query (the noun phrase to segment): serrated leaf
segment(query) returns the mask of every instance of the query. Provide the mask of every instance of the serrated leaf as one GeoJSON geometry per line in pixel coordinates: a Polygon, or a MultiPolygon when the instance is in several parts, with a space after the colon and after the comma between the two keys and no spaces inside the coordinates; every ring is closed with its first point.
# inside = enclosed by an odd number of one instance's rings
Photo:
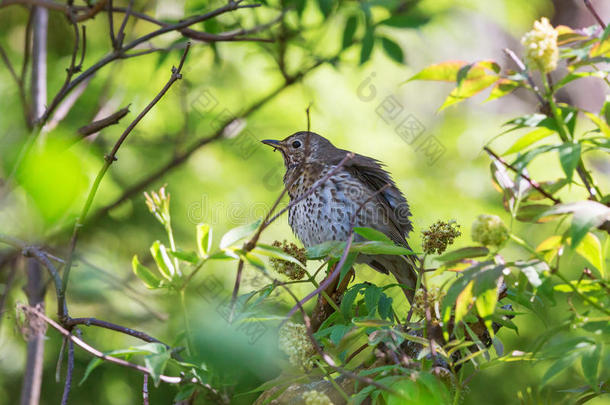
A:
{"type": "Polygon", "coordinates": [[[160,272],[167,280],[171,280],[175,272],[174,264],[170,258],[166,247],[157,240],[153,244],[150,249],[152,257],[155,261],[160,272]]]}
{"type": "Polygon", "coordinates": [[[395,61],[400,64],[404,64],[404,54],[401,47],[397,43],[390,39],[382,36],[381,40],[384,51],[389,57],[395,61]]]}
{"type": "Polygon", "coordinates": [[[357,29],[358,25],[358,17],[355,15],[351,15],[347,20],[344,30],[342,40],[342,49],[345,49],[351,45],[353,41],[354,35],[357,29]]]}
{"type": "Polygon", "coordinates": [[[220,248],[224,249],[229,247],[240,240],[253,233],[260,226],[261,221],[260,219],[252,223],[234,228],[229,231],[222,236],[220,243],[220,248]]]}
{"type": "Polygon", "coordinates": [[[362,289],[366,287],[366,284],[356,284],[347,290],[344,295],[341,301],[340,307],[341,311],[346,319],[349,320],[352,316],[352,306],[360,291],[362,289]]]}
{"type": "Polygon", "coordinates": [[[156,276],[151,270],[141,264],[138,258],[135,254],[132,260],[132,269],[135,275],[145,284],[147,288],[154,289],[161,287],[161,279],[156,276]]]}
{"type": "Polygon", "coordinates": [[[207,257],[211,249],[212,239],[212,230],[209,224],[198,224],[196,228],[196,232],[197,246],[199,254],[203,257],[207,257]]]}
{"type": "Polygon", "coordinates": [[[581,143],[565,143],[558,148],[561,166],[568,180],[571,181],[573,176],[574,171],[578,165],[580,161],[581,153],[581,143]]]}
{"type": "Polygon", "coordinates": [[[368,316],[370,317],[375,315],[379,301],[380,297],[381,297],[382,291],[378,286],[374,285],[369,285],[365,290],[364,294],[364,298],[366,306],[368,310],[368,316]]]}

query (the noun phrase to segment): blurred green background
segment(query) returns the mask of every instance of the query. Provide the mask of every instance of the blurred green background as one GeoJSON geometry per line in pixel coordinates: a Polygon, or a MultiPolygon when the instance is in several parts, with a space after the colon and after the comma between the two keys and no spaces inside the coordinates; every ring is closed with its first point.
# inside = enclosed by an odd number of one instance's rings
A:
{"type": "MultiPolygon", "coordinates": [[[[509,0],[425,1],[417,6],[432,19],[419,29],[384,28],[384,33],[401,45],[406,63],[397,63],[376,46],[369,61],[359,66],[360,47],[348,48],[337,67],[323,64],[236,125],[239,131],[203,146],[182,163],[146,188],[151,191],[166,183],[171,196],[172,222],[179,247],[194,250],[195,224],[205,222],[213,227],[215,247],[224,231],[262,217],[281,190],[282,157],[257,141],[263,139],[281,139],[306,127],[305,109],[311,104],[311,128],[338,146],[382,160],[411,204],[415,229],[409,243],[419,247],[421,231],[438,219],[456,219],[464,231],[456,246],[468,243],[470,223],[481,213],[498,214],[508,222],[509,217],[501,208],[501,197],[489,181],[489,161],[481,148],[501,132],[501,124],[512,117],[533,110],[534,100],[519,92],[499,101],[483,103],[487,93],[438,113],[438,108],[453,85],[404,81],[426,65],[452,59],[470,61],[493,59],[511,67],[501,52],[506,46],[520,52],[519,38],[539,16],[549,16],[554,24],[583,27],[595,23],[579,1],[509,0]],[[396,129],[405,118],[418,124],[420,137],[410,145],[396,129]],[[434,142],[433,152],[424,146],[434,142]]],[[[0,232],[34,243],[50,239],[60,257],[65,251],[66,234],[57,230],[73,223],[104,157],[126,126],[163,86],[182,52],[175,49],[168,54],[152,54],[116,62],[97,73],[66,119],[46,134],[45,144],[26,157],[15,177],[18,188],[0,195],[0,232]],[[129,104],[131,113],[118,124],[87,140],[72,144],[73,130],[91,121],[100,108],[110,112],[129,104]]],[[[195,42],[184,67],[184,76],[136,128],[118,153],[118,159],[103,180],[91,212],[114,202],[124,190],[144,178],[199,139],[211,135],[219,118],[241,114],[253,103],[282,84],[282,78],[265,48],[255,43],[216,43],[215,47],[195,42]]],[[[177,297],[148,291],[130,270],[134,253],[150,264],[149,245],[156,239],[165,240],[164,230],[147,211],[141,191],[84,227],[77,249],[78,262],[72,273],[68,300],[72,316],[93,316],[144,331],[170,344],[179,341],[183,323],[177,297]]],[[[217,305],[231,292],[236,268],[216,261],[199,274],[187,296],[190,321],[195,333],[195,346],[226,384],[238,383],[237,391],[243,393],[276,376],[284,360],[277,348],[275,324],[269,323],[259,339],[224,322],[217,305]]],[[[518,404],[517,392],[537,383],[545,366],[509,363],[476,372],[464,399],[467,404],[518,404]]],[[[5,307],[0,334],[0,403],[17,403],[25,358],[25,345],[12,310],[16,302],[24,302],[24,277],[18,277],[5,307]]],[[[131,404],[141,402],[141,374],[106,363],[95,370],[83,385],[74,384],[70,400],[76,404],[131,404]]],[[[0,176],[6,178],[27,135],[15,85],[4,65],[0,70],[0,176]]],[[[51,13],[48,46],[49,96],[61,86],[72,49],[72,30],[62,15],[51,13]]],[[[325,26],[314,2],[307,2],[306,17],[320,28],[304,33],[309,51],[321,56],[333,55],[340,46],[343,16],[325,26]]],[[[0,10],[0,42],[12,60],[20,61],[27,10],[12,6],[0,10]]],[[[533,315],[516,317],[519,335],[508,329],[499,333],[506,350],[526,350],[538,332],[563,314],[547,313],[544,320],[533,315]]],[[[57,332],[47,331],[42,404],[58,404],[64,384],[55,382],[55,367],[61,340],[57,332]]],[[[107,19],[102,15],[86,23],[88,43],[85,67],[108,52],[107,19]]],[[[598,111],[605,93],[593,80],[567,86],[563,95],[580,107],[598,111]]],[[[84,339],[103,351],[139,344],[135,339],[101,329],[82,327],[84,339]]],[[[562,173],[558,161],[544,157],[530,167],[539,180],[555,179],[562,173]]],[[[264,233],[262,241],[295,240],[284,216],[264,233]]],[[[180,15],[191,3],[148,4],[147,11],[161,18],[171,11],[180,15]]],[[[177,389],[164,384],[151,390],[152,403],[169,403],[177,389]]],[[[561,401],[557,387],[571,386],[568,372],[550,383],[543,395],[561,401]]],[[[543,240],[541,228],[519,224],[519,232],[535,245],[543,240]]],[[[91,356],[76,348],[75,383],[81,378],[91,356]]],[[[242,291],[263,286],[255,270],[246,267],[242,291]]],[[[357,279],[390,283],[388,279],[361,265],[357,279]]],[[[309,61],[295,49],[286,59],[296,70],[309,61]]],[[[502,152],[515,140],[508,135],[492,142],[493,149],[502,152]]],[[[605,170],[602,189],[609,184],[607,156],[591,163],[605,170]]],[[[127,28],[132,35],[146,33],[152,26],[140,22],[127,28]]],[[[168,46],[179,37],[173,34],[154,40],[157,46],[168,46]]],[[[599,0],[599,13],[610,21],[610,7],[599,0]]],[[[290,308],[290,300],[280,296],[278,314],[290,308]]],[[[249,404],[256,396],[243,394],[235,399],[249,404]]],[[[52,294],[47,295],[47,313],[56,306],[52,294]]],[[[609,403],[602,398],[590,404],[609,403]]],[[[582,193],[575,188],[564,193],[582,193]]],[[[139,0],[134,7],[145,7],[139,0]]]]}

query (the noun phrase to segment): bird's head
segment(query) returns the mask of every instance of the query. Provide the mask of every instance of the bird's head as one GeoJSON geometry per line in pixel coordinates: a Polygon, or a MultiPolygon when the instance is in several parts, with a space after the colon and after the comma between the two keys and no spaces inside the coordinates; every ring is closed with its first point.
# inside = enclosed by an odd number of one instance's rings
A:
{"type": "Polygon", "coordinates": [[[275,140],[263,140],[262,143],[268,145],[281,152],[283,156],[285,165],[287,169],[291,169],[303,163],[308,162],[324,161],[324,156],[337,150],[327,139],[315,133],[303,131],[291,135],[283,140],[279,141],[275,140]]]}

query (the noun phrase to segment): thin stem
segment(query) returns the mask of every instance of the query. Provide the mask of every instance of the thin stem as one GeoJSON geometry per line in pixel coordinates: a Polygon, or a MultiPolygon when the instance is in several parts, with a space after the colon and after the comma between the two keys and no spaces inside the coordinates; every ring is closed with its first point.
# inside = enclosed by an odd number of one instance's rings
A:
{"type": "Polygon", "coordinates": [[[186,334],[187,354],[191,357],[194,353],[192,345],[192,340],[191,342],[192,337],[189,319],[187,311],[185,292],[183,288],[180,292],[180,299],[181,307],[184,319],[186,334]]]}
{"type": "Polygon", "coordinates": [[[610,315],[610,310],[606,309],[596,302],[592,300],[586,295],[581,293],[566,277],[559,273],[559,271],[554,271],[556,272],[551,273],[555,275],[559,278],[571,288],[575,294],[592,306],[607,315],[610,315]]]}
{"type": "Polygon", "coordinates": [[[586,7],[591,13],[595,19],[605,31],[606,25],[594,8],[590,0],[584,0],[584,3],[586,7]]]}

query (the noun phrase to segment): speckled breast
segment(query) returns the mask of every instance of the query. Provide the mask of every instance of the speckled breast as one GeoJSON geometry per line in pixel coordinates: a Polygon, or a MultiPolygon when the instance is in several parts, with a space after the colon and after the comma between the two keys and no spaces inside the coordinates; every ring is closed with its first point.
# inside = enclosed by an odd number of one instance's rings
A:
{"type": "MultiPolygon", "coordinates": [[[[362,226],[365,217],[374,209],[374,205],[371,201],[367,201],[372,193],[347,171],[342,170],[333,175],[304,199],[290,209],[288,215],[289,223],[293,231],[306,247],[332,240],[347,240],[349,233],[351,221],[360,206],[365,205],[358,215],[355,221],[355,226],[362,226]]],[[[323,177],[336,166],[329,166],[318,170],[305,170],[288,190],[292,201],[297,199],[308,191],[316,181],[323,177]],[[315,172],[315,176],[310,175],[315,172]]]]}

